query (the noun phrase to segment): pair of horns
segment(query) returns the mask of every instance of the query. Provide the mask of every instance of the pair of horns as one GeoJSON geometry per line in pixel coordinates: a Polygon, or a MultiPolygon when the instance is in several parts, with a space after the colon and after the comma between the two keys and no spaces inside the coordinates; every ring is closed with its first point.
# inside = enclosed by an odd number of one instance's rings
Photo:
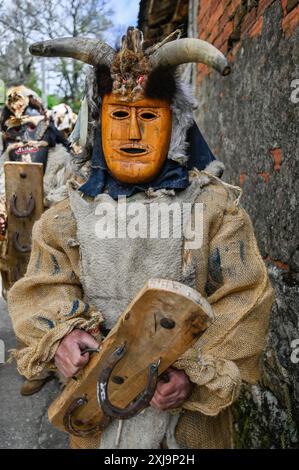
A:
{"type": "MultiPolygon", "coordinates": [[[[230,74],[230,68],[224,55],[215,47],[209,43],[199,39],[185,38],[175,40],[162,45],[148,58],[154,69],[158,66],[171,66],[175,67],[187,63],[202,63],[215,69],[224,76],[230,74]]],[[[37,56],[56,57],[67,57],[79,60],[95,67],[101,65],[111,66],[115,56],[116,51],[103,41],[96,39],[72,37],[70,38],[61,38],[34,43],[29,49],[32,54],[37,56]]]]}

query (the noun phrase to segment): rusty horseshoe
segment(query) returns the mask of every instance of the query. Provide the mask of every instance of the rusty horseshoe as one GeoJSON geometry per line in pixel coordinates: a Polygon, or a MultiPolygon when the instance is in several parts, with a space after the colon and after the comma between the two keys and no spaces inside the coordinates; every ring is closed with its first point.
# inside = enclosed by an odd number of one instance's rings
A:
{"type": "Polygon", "coordinates": [[[35,201],[34,197],[31,192],[27,204],[27,208],[22,212],[20,212],[17,208],[17,196],[15,193],[12,197],[10,201],[10,208],[13,215],[18,218],[25,218],[30,216],[33,212],[35,208],[35,201]]]}
{"type": "Polygon", "coordinates": [[[155,392],[158,376],[158,368],[160,364],[160,359],[155,363],[149,364],[149,373],[146,387],[144,391],[139,395],[135,401],[134,401],[124,409],[118,408],[112,405],[108,397],[108,382],[115,366],[125,354],[126,343],[119,347],[106,359],[105,358],[103,369],[99,377],[97,384],[97,396],[99,404],[106,415],[113,418],[122,419],[127,419],[132,417],[148,406],[155,392]]]}
{"type": "Polygon", "coordinates": [[[20,252],[21,253],[27,253],[31,251],[31,245],[29,244],[25,245],[21,245],[19,241],[19,233],[17,232],[16,231],[13,235],[13,245],[16,251],[20,252]]]}
{"type": "Polygon", "coordinates": [[[78,398],[73,401],[67,410],[65,414],[63,419],[63,423],[68,433],[69,433],[75,436],[81,437],[85,437],[93,433],[98,432],[104,429],[108,424],[111,418],[106,417],[106,419],[99,424],[94,425],[84,429],[80,429],[79,427],[75,428],[73,421],[73,415],[76,410],[88,402],[87,396],[83,396],[78,398]]]}

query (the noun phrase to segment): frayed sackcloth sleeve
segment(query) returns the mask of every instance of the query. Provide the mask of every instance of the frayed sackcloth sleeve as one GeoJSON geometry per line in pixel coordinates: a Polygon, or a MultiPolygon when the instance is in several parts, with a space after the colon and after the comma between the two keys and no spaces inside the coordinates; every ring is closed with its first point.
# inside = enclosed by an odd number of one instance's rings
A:
{"type": "Polygon", "coordinates": [[[76,225],[67,199],[44,213],[40,220],[34,225],[32,240],[32,252],[26,275],[13,286],[9,293],[8,300],[9,311],[11,315],[16,336],[27,346],[22,349],[13,352],[19,372],[29,378],[33,377],[47,367],[53,367],[53,359],[58,346],[62,338],[76,328],[84,329],[97,337],[99,333],[99,325],[102,320],[102,315],[96,309],[84,302],[82,288],[79,279],[79,250],[76,238],[76,225]]]}
{"type": "Polygon", "coordinates": [[[192,382],[196,385],[190,398],[183,404],[186,410],[198,411],[208,416],[215,416],[234,402],[238,396],[242,380],[253,384],[259,377],[259,363],[260,355],[264,345],[269,319],[269,314],[273,300],[273,291],[269,281],[266,267],[259,252],[250,218],[243,209],[238,207],[226,209],[220,228],[209,243],[208,272],[205,288],[208,300],[214,310],[215,320],[198,341],[195,346],[187,351],[173,366],[184,369],[192,382]]]}

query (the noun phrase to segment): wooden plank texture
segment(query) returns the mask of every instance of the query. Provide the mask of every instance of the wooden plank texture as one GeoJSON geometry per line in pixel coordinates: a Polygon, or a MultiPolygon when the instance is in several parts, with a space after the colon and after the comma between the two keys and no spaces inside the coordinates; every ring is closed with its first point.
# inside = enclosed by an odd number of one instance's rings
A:
{"type": "Polygon", "coordinates": [[[17,250],[13,241],[15,234],[19,234],[18,239],[20,246],[31,246],[31,236],[33,225],[40,217],[44,210],[43,201],[43,165],[38,163],[5,162],[4,166],[5,176],[6,203],[7,207],[8,221],[7,227],[8,233],[8,251],[9,281],[10,287],[25,274],[31,251],[21,252],[17,250]],[[16,217],[11,209],[13,204],[21,214],[25,213],[28,208],[28,203],[31,196],[34,198],[34,209],[28,217],[16,217]],[[15,203],[12,201],[16,196],[15,203]]]}
{"type": "Polygon", "coordinates": [[[213,319],[213,312],[207,301],[196,291],[178,282],[157,279],[153,279],[148,282],[120,317],[117,323],[102,344],[99,353],[95,353],[87,365],[78,376],[78,381],[70,380],[63,392],[49,408],[49,420],[58,428],[65,431],[63,419],[72,402],[80,397],[85,397],[88,402],[75,412],[74,420],[82,430],[104,421],[104,415],[97,402],[96,393],[96,386],[99,375],[103,368],[103,361],[118,347],[126,342],[127,346],[125,355],[115,367],[108,388],[109,398],[113,405],[121,408],[125,407],[143,391],[146,385],[149,365],[161,358],[159,369],[159,376],[194,343],[209,325],[213,319]],[[115,383],[112,378],[116,376],[122,378],[122,383],[115,383]],[[164,327],[166,318],[166,324],[172,324],[172,328],[164,327]]]}

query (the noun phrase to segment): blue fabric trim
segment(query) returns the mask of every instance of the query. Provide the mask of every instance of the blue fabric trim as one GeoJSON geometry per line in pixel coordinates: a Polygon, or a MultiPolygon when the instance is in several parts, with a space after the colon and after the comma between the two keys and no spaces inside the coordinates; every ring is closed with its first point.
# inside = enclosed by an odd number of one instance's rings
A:
{"type": "Polygon", "coordinates": [[[149,183],[138,185],[123,184],[116,180],[110,173],[106,164],[102,147],[101,130],[100,124],[98,125],[92,157],[90,178],[78,189],[89,197],[95,197],[105,191],[115,200],[120,196],[125,196],[129,197],[136,193],[152,188],[155,190],[162,189],[172,189],[183,190],[189,185],[188,170],[194,167],[202,171],[215,158],[204,139],[195,122],[187,132],[188,150],[188,166],[185,167],[174,161],[167,159],[161,171],[157,177],[149,183]]]}

